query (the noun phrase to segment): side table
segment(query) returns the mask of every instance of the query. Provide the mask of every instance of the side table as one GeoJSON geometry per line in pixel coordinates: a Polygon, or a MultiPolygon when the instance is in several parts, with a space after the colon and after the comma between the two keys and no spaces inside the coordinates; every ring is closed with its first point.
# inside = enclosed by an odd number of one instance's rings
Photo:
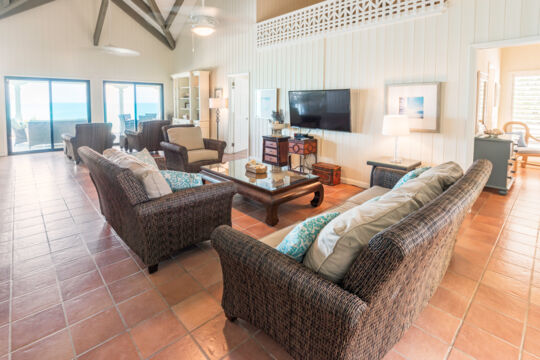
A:
{"type": "Polygon", "coordinates": [[[368,165],[372,166],[370,181],[370,187],[374,186],[373,185],[373,176],[374,172],[377,167],[382,167],[387,168],[404,171],[405,173],[415,169],[421,165],[421,161],[408,159],[402,159],[401,163],[396,163],[392,162],[392,157],[381,157],[373,160],[368,160],[367,163],[368,165]]]}

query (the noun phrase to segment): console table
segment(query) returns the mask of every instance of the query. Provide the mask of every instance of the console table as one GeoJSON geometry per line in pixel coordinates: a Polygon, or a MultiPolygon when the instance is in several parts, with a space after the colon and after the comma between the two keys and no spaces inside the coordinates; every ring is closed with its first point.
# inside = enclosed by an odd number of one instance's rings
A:
{"type": "MultiPolygon", "coordinates": [[[[300,157],[299,171],[303,173],[306,166],[306,162],[305,160],[306,156],[313,155],[315,156],[315,161],[312,163],[317,163],[317,140],[308,138],[302,139],[298,139],[292,138],[288,140],[289,164],[289,170],[297,170],[292,168],[291,155],[299,155],[300,157]]],[[[308,166],[309,171],[310,170],[308,166]]]]}
{"type": "Polygon", "coordinates": [[[373,160],[366,161],[368,165],[372,166],[370,181],[370,187],[374,186],[373,185],[373,176],[374,172],[377,167],[382,167],[387,168],[404,171],[405,173],[415,169],[421,165],[421,161],[408,159],[402,159],[401,163],[396,163],[392,162],[392,157],[381,157],[373,160]]]}

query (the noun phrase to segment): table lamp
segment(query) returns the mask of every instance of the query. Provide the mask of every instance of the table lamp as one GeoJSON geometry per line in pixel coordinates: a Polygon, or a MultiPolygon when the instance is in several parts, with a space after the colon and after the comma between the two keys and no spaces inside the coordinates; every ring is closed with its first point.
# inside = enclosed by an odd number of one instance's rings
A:
{"type": "Polygon", "coordinates": [[[216,116],[217,136],[217,140],[219,140],[219,134],[220,114],[220,109],[224,109],[228,108],[228,98],[210,98],[209,101],[209,108],[212,109],[216,109],[216,116]]]}
{"type": "Polygon", "coordinates": [[[395,137],[395,141],[394,158],[390,162],[398,164],[403,161],[398,157],[398,140],[399,136],[406,136],[410,134],[409,123],[409,118],[405,115],[385,115],[383,121],[382,135],[393,136],[395,137]]]}

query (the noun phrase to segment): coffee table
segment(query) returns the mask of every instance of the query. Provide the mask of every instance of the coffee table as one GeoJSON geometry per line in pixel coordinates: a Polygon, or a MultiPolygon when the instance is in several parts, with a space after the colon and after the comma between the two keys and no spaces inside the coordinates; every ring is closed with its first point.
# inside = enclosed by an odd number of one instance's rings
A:
{"type": "Polygon", "coordinates": [[[314,193],[314,197],[311,201],[311,205],[315,207],[319,206],[323,201],[324,197],[324,187],[319,181],[319,177],[314,175],[306,174],[301,174],[293,171],[289,171],[286,167],[274,167],[268,166],[267,173],[255,175],[247,172],[245,168],[248,159],[242,159],[240,160],[233,160],[226,163],[210,165],[201,167],[201,175],[206,182],[214,182],[233,181],[236,185],[238,193],[248,198],[262,203],[266,208],[266,223],[271,226],[275,225],[279,222],[278,213],[278,207],[282,204],[303,196],[307,194],[314,193]]]}

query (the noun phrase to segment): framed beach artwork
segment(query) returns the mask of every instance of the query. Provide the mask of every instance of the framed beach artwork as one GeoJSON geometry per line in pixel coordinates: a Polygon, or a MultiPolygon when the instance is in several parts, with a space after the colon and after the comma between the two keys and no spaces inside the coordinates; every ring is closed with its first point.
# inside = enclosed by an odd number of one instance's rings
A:
{"type": "Polygon", "coordinates": [[[440,91],[441,85],[438,81],[434,83],[400,84],[396,85],[387,85],[386,90],[386,113],[390,115],[407,115],[409,119],[410,129],[411,132],[429,132],[436,133],[440,131],[440,91]]]}
{"type": "Polygon", "coordinates": [[[258,119],[268,120],[272,118],[272,112],[277,111],[278,107],[278,88],[272,89],[258,89],[256,95],[256,115],[258,119]]]}

